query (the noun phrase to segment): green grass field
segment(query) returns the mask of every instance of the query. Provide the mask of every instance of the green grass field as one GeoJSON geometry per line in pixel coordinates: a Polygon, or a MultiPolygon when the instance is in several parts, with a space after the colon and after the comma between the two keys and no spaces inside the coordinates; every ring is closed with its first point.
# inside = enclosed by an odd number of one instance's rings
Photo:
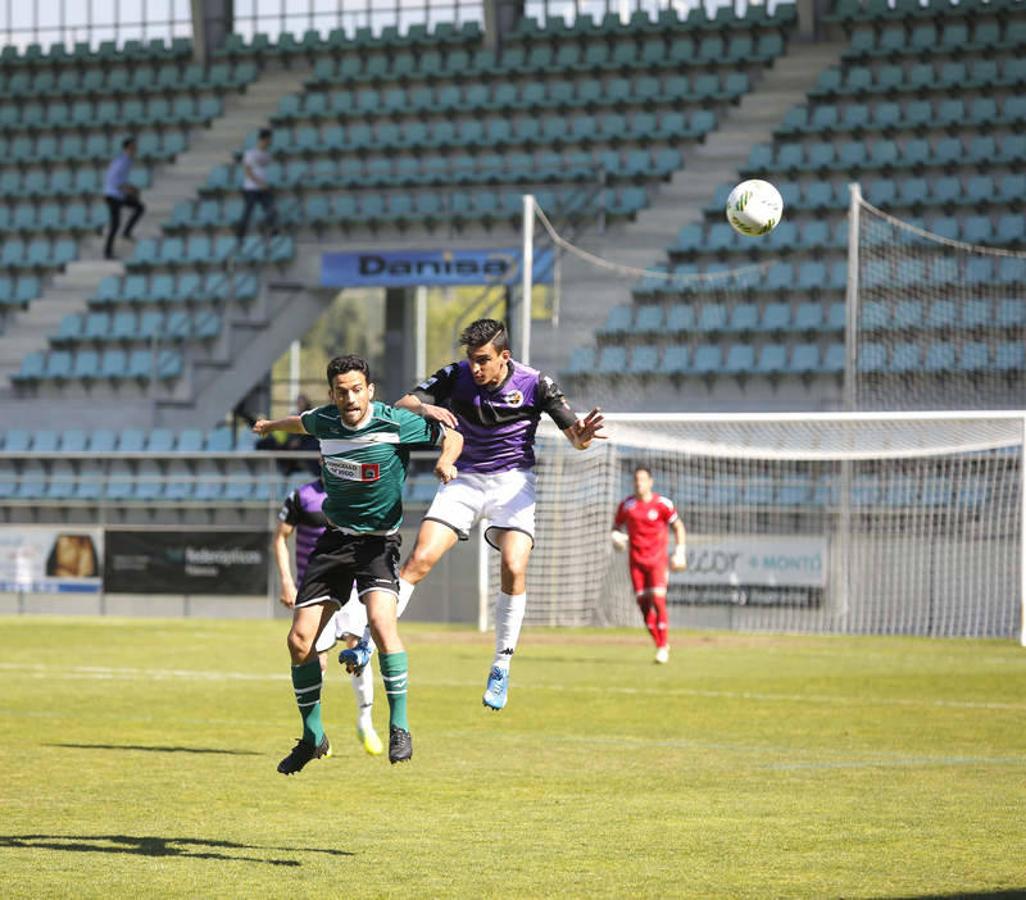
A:
{"type": "MultiPolygon", "coordinates": [[[[352,691],[336,663],[328,674],[325,717],[336,755],[287,780],[274,769],[298,734],[281,622],[0,618],[0,896],[499,896],[903,896],[1026,891],[1026,651],[1011,643],[676,633],[671,665],[656,668],[646,634],[634,631],[527,631],[514,666],[510,706],[491,714],[479,704],[492,640],[471,631],[407,625],[415,760],[404,767],[366,756],[355,740],[352,691]]],[[[386,706],[379,680],[375,719],[385,732],[386,706]]]]}

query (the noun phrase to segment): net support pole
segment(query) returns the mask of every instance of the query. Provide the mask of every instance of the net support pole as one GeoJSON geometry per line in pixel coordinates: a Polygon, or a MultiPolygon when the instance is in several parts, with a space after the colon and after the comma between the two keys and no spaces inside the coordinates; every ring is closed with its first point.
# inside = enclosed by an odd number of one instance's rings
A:
{"type": "Polygon", "coordinates": [[[522,260],[522,285],[519,328],[519,347],[518,360],[526,365],[530,364],[531,315],[533,280],[533,256],[535,209],[535,198],[530,194],[524,194],[523,199],[523,237],[522,260]]]}
{"type": "Polygon", "coordinates": [[[1021,646],[1026,647],[1026,414],[1022,420],[1022,442],[1020,446],[1020,467],[1019,474],[1020,506],[1019,515],[1020,519],[1019,574],[1019,590],[1021,609],[1021,619],[1020,642],[1021,646]]]}
{"type": "Polygon", "coordinates": [[[859,228],[862,197],[860,186],[857,182],[849,183],[850,200],[849,213],[847,276],[846,292],[845,363],[843,394],[844,410],[851,411],[855,410],[855,398],[858,312],[859,268],[859,228]]]}

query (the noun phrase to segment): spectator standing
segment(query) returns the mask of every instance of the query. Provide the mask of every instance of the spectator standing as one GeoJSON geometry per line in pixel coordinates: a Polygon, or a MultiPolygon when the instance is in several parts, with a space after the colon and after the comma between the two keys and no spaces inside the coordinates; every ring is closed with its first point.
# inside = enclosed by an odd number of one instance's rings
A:
{"type": "Polygon", "coordinates": [[[271,129],[261,129],[258,135],[257,145],[244,153],[242,162],[244,173],[243,189],[244,207],[242,217],[237,226],[237,236],[240,242],[244,239],[254,207],[259,204],[262,209],[265,224],[270,230],[272,234],[276,233],[277,220],[273,194],[268,181],[267,169],[272,160],[269,150],[272,134],[271,129]]]}
{"type": "Polygon", "coordinates": [[[109,214],[109,224],[105,247],[104,257],[109,260],[114,259],[114,241],[121,222],[121,207],[130,207],[133,211],[124,229],[123,238],[131,240],[133,229],[146,209],[139,199],[139,191],[129,180],[136,149],[135,137],[128,137],[122,143],[122,152],[112,160],[107,169],[104,182],[104,192],[109,214]]]}

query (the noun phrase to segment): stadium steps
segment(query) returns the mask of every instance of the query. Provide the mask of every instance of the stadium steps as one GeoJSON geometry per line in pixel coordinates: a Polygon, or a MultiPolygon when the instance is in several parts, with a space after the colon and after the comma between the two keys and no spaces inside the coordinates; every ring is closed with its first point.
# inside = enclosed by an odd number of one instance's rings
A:
{"type": "Polygon", "coordinates": [[[229,317],[217,352],[206,358],[192,360],[188,388],[183,395],[155,401],[154,421],[162,427],[181,428],[193,426],[198,422],[216,421],[266,375],[269,367],[287,348],[292,340],[301,338],[317,321],[335,296],[335,292],[318,290],[322,253],[339,250],[337,242],[309,240],[298,244],[294,261],[281,273],[267,274],[262,278],[258,305],[262,312],[259,319],[229,317]]]}
{"type": "MultiPolygon", "coordinates": [[[[309,72],[305,65],[286,69],[269,63],[258,80],[249,85],[245,93],[225,96],[225,115],[215,121],[210,128],[193,132],[189,149],[178,157],[174,164],[157,171],[152,187],[143,194],[147,211],[136,232],[139,238],[160,236],[162,222],[168,219],[175,204],[184,196],[194,196],[215,165],[229,160],[256,123],[266,123],[284,94],[300,90],[309,72]]],[[[17,400],[10,379],[28,353],[43,349],[65,315],[86,311],[88,298],[94,294],[103,278],[112,274],[124,274],[123,264],[102,261],[102,237],[79,242],[79,254],[83,261],[70,264],[64,274],[58,276],[28,310],[9,319],[0,342],[0,412],[31,420],[36,401],[17,400]]],[[[218,360],[235,348],[241,351],[251,340],[252,327],[231,328],[238,323],[229,320],[223,340],[225,350],[212,361],[188,372],[176,388],[174,408],[191,403],[190,397],[200,396],[192,382],[206,383],[205,373],[222,367],[218,360]]],[[[148,421],[158,422],[162,410],[142,400],[138,412],[148,421]]],[[[238,399],[236,395],[229,403],[219,406],[211,422],[238,399]]],[[[93,403],[118,405],[116,399],[96,397],[93,403]]],[[[195,410],[181,420],[194,425],[195,410]]],[[[118,248],[127,253],[124,243],[118,248]]]]}
{"type": "Polygon", "coordinates": [[[168,167],[158,174],[151,189],[145,192],[144,199],[147,205],[147,214],[140,226],[140,236],[161,237],[161,223],[170,219],[175,205],[185,198],[195,198],[215,165],[230,162],[234,153],[242,150],[247,135],[257,126],[263,127],[277,110],[282,97],[302,90],[304,81],[309,75],[308,66],[299,65],[286,69],[269,62],[255,81],[248,85],[244,93],[226,95],[225,112],[209,129],[196,131],[191,136],[188,150],[179,156],[174,166],[168,167]]]}
{"type": "Polygon", "coordinates": [[[58,274],[46,288],[41,296],[33,301],[26,310],[14,314],[0,339],[0,398],[7,399],[14,396],[9,377],[19,370],[22,359],[29,353],[47,348],[49,339],[65,315],[86,312],[88,299],[104,276],[123,274],[123,264],[94,257],[102,256],[102,242],[99,238],[80,242],[80,252],[86,259],[69,263],[63,273],[58,274]]]}
{"type": "MultiPolygon", "coordinates": [[[[779,57],[737,107],[728,108],[717,129],[685,153],[685,166],[653,195],[650,204],[634,221],[581,244],[595,255],[629,266],[646,267],[657,261],[663,249],[674,240],[681,226],[689,221],[701,221],[714,186],[736,178],[754,144],[768,140],[788,109],[804,99],[824,68],[837,63],[846,45],[842,43],[805,43],[793,40],[784,56],[779,57]]],[[[588,339],[603,324],[611,307],[630,301],[631,278],[614,278],[572,257],[563,258],[561,312],[559,326],[538,322],[533,333],[531,359],[534,366],[559,372],[568,363],[568,349],[588,339]]]]}

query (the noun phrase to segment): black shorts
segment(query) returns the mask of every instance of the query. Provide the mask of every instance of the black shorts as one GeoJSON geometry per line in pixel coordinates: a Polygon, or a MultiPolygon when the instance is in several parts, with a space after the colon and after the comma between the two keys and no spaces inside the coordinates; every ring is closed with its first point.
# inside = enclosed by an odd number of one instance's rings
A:
{"type": "Polygon", "coordinates": [[[348,602],[354,581],[359,595],[376,590],[398,595],[398,575],[401,539],[398,534],[384,536],[378,535],[352,536],[329,527],[319,539],[313,550],[297,594],[296,607],[309,606],[331,601],[340,608],[348,602]]]}

